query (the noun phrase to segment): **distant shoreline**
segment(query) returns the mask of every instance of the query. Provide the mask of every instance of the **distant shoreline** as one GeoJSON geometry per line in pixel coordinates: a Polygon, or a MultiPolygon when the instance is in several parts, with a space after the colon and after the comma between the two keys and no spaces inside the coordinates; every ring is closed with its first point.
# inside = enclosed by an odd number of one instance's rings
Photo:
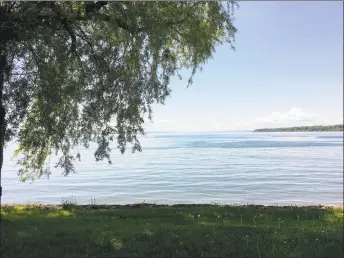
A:
{"type": "Polygon", "coordinates": [[[338,124],[336,125],[329,125],[309,126],[292,127],[272,128],[266,128],[256,129],[252,132],[342,132],[343,130],[343,124],[338,124]]]}

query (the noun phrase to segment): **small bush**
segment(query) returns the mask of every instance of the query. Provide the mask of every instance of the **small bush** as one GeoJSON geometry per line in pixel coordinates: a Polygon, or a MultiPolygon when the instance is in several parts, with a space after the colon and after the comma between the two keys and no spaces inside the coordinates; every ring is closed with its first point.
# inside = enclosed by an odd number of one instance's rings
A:
{"type": "Polygon", "coordinates": [[[98,204],[95,198],[91,198],[91,204],[90,205],[92,209],[96,209],[98,204]]]}
{"type": "Polygon", "coordinates": [[[62,208],[66,210],[68,210],[75,209],[77,206],[77,202],[75,197],[71,196],[72,197],[62,198],[62,208]]]}

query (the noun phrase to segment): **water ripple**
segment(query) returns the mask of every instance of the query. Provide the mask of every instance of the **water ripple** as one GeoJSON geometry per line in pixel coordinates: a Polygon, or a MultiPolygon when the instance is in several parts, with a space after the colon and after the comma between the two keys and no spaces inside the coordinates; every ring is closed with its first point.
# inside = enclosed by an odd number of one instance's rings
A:
{"type": "MultiPolygon", "coordinates": [[[[60,203],[62,198],[75,196],[80,203],[89,203],[91,198],[96,198],[99,203],[132,203],[145,201],[171,204],[176,203],[195,203],[210,202],[231,203],[284,204],[343,204],[343,152],[342,133],[316,133],[217,133],[173,135],[169,134],[153,134],[143,140],[143,153],[127,153],[122,155],[115,151],[116,146],[112,146],[112,166],[104,162],[95,163],[93,154],[95,147],[82,151],[82,161],[76,163],[77,173],[64,178],[60,169],[52,168],[53,174],[49,180],[43,178],[32,183],[28,182],[20,183],[16,173],[19,168],[11,158],[11,154],[16,146],[12,144],[5,152],[2,181],[3,191],[3,203],[21,203],[25,202],[60,203]]],[[[57,158],[52,156],[51,163],[56,162],[57,158]]]]}

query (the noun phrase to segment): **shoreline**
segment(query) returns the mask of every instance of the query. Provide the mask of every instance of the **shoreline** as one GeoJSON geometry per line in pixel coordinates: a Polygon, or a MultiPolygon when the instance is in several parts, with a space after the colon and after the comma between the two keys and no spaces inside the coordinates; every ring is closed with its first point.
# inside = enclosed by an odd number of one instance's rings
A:
{"type": "Polygon", "coordinates": [[[296,126],[281,127],[265,128],[258,128],[256,129],[252,131],[254,132],[343,132],[343,124],[333,124],[331,125],[316,125],[296,126]]]}
{"type": "Polygon", "coordinates": [[[210,207],[226,207],[230,208],[237,207],[247,208],[249,207],[254,208],[267,209],[271,208],[284,209],[298,208],[313,209],[321,210],[328,209],[339,209],[344,210],[344,205],[270,205],[248,204],[211,204],[207,203],[201,204],[170,204],[172,205],[164,204],[145,203],[125,204],[57,204],[21,203],[23,204],[17,203],[19,204],[1,204],[1,207],[34,207],[54,210],[61,209],[67,206],[77,208],[82,210],[93,209],[113,210],[117,209],[140,208],[187,208],[210,207]]]}

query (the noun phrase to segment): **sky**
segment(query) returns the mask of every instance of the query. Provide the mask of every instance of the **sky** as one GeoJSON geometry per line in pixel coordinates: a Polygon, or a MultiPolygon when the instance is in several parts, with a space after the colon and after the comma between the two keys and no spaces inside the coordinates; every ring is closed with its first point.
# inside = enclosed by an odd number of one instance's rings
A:
{"type": "Polygon", "coordinates": [[[192,87],[186,88],[187,80],[180,81],[176,78],[171,81],[172,94],[163,105],[153,105],[153,123],[145,123],[145,131],[176,131],[180,132],[248,130],[265,127],[278,127],[323,124],[334,124],[343,123],[343,3],[332,1],[290,1],[268,2],[252,1],[240,3],[240,8],[236,11],[234,24],[238,30],[235,42],[236,51],[232,51],[229,45],[219,46],[213,56],[204,67],[203,71],[196,73],[192,87]]]}

